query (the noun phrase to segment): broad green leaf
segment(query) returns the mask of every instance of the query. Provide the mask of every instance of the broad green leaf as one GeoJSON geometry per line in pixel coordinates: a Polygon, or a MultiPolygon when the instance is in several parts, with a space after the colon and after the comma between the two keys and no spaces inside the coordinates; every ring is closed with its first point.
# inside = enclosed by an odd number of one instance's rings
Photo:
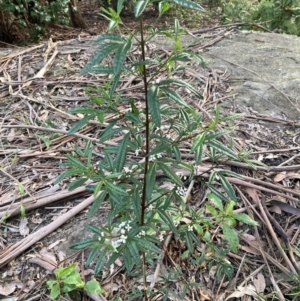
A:
{"type": "Polygon", "coordinates": [[[159,90],[157,85],[153,85],[149,88],[147,97],[148,101],[149,111],[152,117],[153,122],[157,128],[160,128],[161,126],[161,115],[160,111],[159,100],[158,96],[159,90]]]}
{"type": "Polygon", "coordinates": [[[236,202],[235,202],[231,200],[232,201],[228,201],[230,202],[226,204],[225,210],[225,214],[229,216],[232,216],[233,214],[233,209],[236,204],[236,202]]]}
{"type": "Polygon", "coordinates": [[[235,230],[230,227],[229,225],[225,224],[222,225],[223,233],[223,234],[225,238],[228,242],[230,246],[230,250],[234,252],[235,253],[237,253],[239,246],[239,239],[237,234],[235,230]]]}
{"type": "Polygon", "coordinates": [[[255,226],[260,226],[258,222],[255,221],[250,217],[246,214],[245,213],[241,213],[239,214],[233,214],[232,217],[237,220],[244,223],[245,224],[255,226]]]}
{"type": "Polygon", "coordinates": [[[72,285],[72,284],[79,288],[79,287],[83,287],[84,286],[84,282],[82,281],[81,276],[79,273],[80,272],[75,271],[63,280],[64,284],[72,285]]]}
{"type": "Polygon", "coordinates": [[[222,213],[224,208],[223,205],[222,200],[219,198],[214,194],[211,193],[207,195],[208,200],[209,200],[213,203],[216,208],[218,208],[222,213]]]}
{"type": "Polygon", "coordinates": [[[136,2],[134,9],[134,14],[135,18],[141,17],[140,16],[143,12],[147,6],[149,2],[149,0],[140,0],[136,2]]]}
{"type": "Polygon", "coordinates": [[[206,208],[214,217],[218,217],[218,215],[219,215],[217,211],[212,205],[208,204],[206,204],[206,208]]]}
{"type": "Polygon", "coordinates": [[[90,293],[95,294],[103,294],[104,292],[104,291],[101,287],[98,281],[94,280],[91,280],[87,282],[84,287],[84,290],[90,293]]]}
{"type": "Polygon", "coordinates": [[[66,267],[62,267],[55,270],[55,274],[58,279],[62,279],[69,276],[71,274],[75,271],[77,264],[75,263],[72,264],[66,267]]]}
{"type": "MultiPolygon", "coordinates": [[[[51,283],[50,295],[50,299],[54,300],[61,294],[60,287],[59,283],[56,280],[52,285],[51,283]]],[[[47,284],[49,286],[50,281],[48,281],[47,284]]]]}
{"type": "Polygon", "coordinates": [[[195,223],[194,226],[195,229],[200,236],[203,236],[204,232],[203,229],[199,224],[195,223]]]}

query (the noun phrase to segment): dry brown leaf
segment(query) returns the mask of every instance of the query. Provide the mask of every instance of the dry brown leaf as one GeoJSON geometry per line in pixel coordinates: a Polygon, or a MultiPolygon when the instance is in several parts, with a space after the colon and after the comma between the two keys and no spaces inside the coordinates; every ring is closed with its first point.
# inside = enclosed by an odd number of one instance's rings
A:
{"type": "Polygon", "coordinates": [[[0,284],[0,295],[7,296],[8,296],[14,292],[16,288],[16,287],[15,283],[6,283],[2,284],[4,285],[0,284]]]}
{"type": "Polygon", "coordinates": [[[287,173],[286,172],[282,172],[278,174],[274,177],[274,182],[279,182],[286,178],[287,177],[287,173]]]}
{"type": "Polygon", "coordinates": [[[239,286],[235,292],[228,296],[225,300],[226,301],[232,298],[240,298],[246,295],[253,296],[253,297],[257,297],[257,292],[256,294],[255,287],[253,285],[249,285],[244,287],[239,286]]]}
{"type": "Polygon", "coordinates": [[[29,234],[29,228],[27,226],[28,222],[27,218],[21,218],[19,226],[19,232],[21,235],[25,237],[26,236],[29,234]]]}
{"type": "Polygon", "coordinates": [[[253,282],[257,292],[260,293],[264,292],[264,291],[266,287],[266,283],[265,278],[262,273],[258,273],[256,278],[253,279],[253,282]]]}

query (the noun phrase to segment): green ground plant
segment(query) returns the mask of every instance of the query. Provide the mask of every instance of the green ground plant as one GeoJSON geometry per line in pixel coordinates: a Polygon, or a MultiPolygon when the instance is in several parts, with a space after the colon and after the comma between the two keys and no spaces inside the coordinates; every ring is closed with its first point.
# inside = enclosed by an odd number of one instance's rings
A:
{"type": "MultiPolygon", "coordinates": [[[[236,198],[234,190],[225,176],[238,176],[230,171],[213,171],[209,180],[204,183],[211,191],[206,208],[194,209],[186,203],[186,184],[193,180],[195,167],[201,164],[203,156],[209,156],[212,162],[227,159],[239,161],[247,161],[247,156],[234,152],[230,144],[226,145],[219,140],[229,132],[219,130],[218,126],[236,118],[238,116],[221,117],[218,109],[215,110],[215,119],[204,123],[201,113],[194,109],[186,96],[199,102],[202,98],[198,88],[179,76],[189,64],[199,66],[205,63],[200,55],[189,50],[187,45],[183,45],[181,38],[185,31],[176,19],[172,28],[165,30],[143,26],[143,13],[150,1],[140,0],[135,3],[134,16],[139,19],[140,28],[127,35],[116,33],[122,24],[120,14],[123,8],[123,1],[119,0],[117,10],[109,9],[106,16],[109,20],[108,30],[114,32],[101,35],[97,41],[98,49],[92,60],[84,68],[80,74],[93,73],[107,75],[107,80],[103,85],[87,89],[91,102],[85,106],[72,109],[71,113],[85,115],[82,119],[73,125],[69,133],[75,133],[90,121],[96,119],[103,128],[99,140],[103,147],[101,160],[96,163],[93,153],[94,147],[89,141],[83,150],[76,146],[72,154],[67,155],[66,170],[57,181],[70,177],[75,178],[68,186],[72,189],[84,185],[94,193],[95,200],[89,211],[88,218],[92,217],[104,201],[110,204],[107,224],[100,227],[86,224],[86,229],[92,233],[94,237],[74,244],[73,249],[90,248],[86,264],[95,264],[95,273],[99,274],[117,260],[122,260],[128,274],[137,279],[143,279],[143,288],[137,288],[131,291],[130,295],[110,300],[152,300],[155,294],[162,293],[165,301],[169,294],[175,294],[172,285],[176,279],[185,282],[185,288],[177,297],[182,299],[190,286],[201,285],[187,280],[179,265],[164,276],[164,285],[154,290],[150,289],[147,278],[148,269],[153,269],[162,252],[164,243],[168,237],[172,236],[184,243],[186,249],[182,259],[189,259],[196,264],[209,260],[209,265],[218,267],[217,275],[219,279],[225,275],[229,278],[233,275],[233,267],[225,257],[230,251],[235,252],[239,249],[239,243],[235,228],[237,221],[252,225],[257,224],[246,215],[232,213],[236,198]],[[148,44],[159,36],[172,40],[173,49],[165,58],[148,52],[148,44]],[[130,76],[143,84],[138,98],[124,94],[120,88],[123,79],[130,76]],[[225,239],[224,243],[218,246],[212,242],[211,231],[221,225],[225,239]],[[209,258],[204,254],[195,254],[195,246],[207,245],[215,255],[209,258]],[[189,147],[194,155],[194,161],[183,160],[184,147],[189,147]],[[130,55],[132,48],[138,49],[137,56],[130,55]],[[113,138],[119,138],[119,143],[110,143],[113,138]],[[110,116],[110,122],[106,122],[106,116],[110,116]]],[[[189,0],[169,0],[169,2],[189,9],[204,11],[200,5],[189,0]]]]}
{"type": "MultiPolygon", "coordinates": [[[[297,35],[300,35],[300,0],[263,0],[259,1],[237,0],[232,0],[230,1],[219,1],[222,7],[224,18],[223,16],[223,21],[229,23],[237,22],[237,21],[253,23],[260,23],[266,28],[272,31],[277,30],[282,33],[297,35]]],[[[258,27],[252,27],[252,29],[258,29],[258,27]]]]}
{"type": "Polygon", "coordinates": [[[96,294],[100,294],[104,292],[99,283],[95,280],[91,280],[85,283],[82,279],[80,273],[76,269],[77,265],[75,263],[66,267],[62,267],[55,270],[54,274],[56,279],[47,281],[47,285],[50,290],[50,299],[54,300],[66,294],[72,295],[71,296],[79,290],[83,290],[90,293],[96,294]]]}

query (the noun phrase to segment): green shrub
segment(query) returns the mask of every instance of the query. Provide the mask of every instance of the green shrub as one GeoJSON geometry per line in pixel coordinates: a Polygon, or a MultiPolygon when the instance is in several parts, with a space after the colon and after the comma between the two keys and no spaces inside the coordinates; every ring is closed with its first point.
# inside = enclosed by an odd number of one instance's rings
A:
{"type": "Polygon", "coordinates": [[[238,21],[252,23],[256,22],[262,24],[266,28],[272,31],[274,30],[278,30],[283,33],[298,35],[300,35],[300,0],[263,0],[256,2],[245,0],[232,0],[230,1],[222,1],[223,15],[223,21],[230,23],[238,21]]]}

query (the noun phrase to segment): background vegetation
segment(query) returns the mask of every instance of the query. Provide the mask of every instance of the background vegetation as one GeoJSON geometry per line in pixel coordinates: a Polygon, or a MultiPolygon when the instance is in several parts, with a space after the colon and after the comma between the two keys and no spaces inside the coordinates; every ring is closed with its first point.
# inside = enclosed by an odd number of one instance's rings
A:
{"type": "MultiPolygon", "coordinates": [[[[81,16],[74,16],[74,12],[80,13],[79,6],[76,7],[76,2],[69,0],[62,0],[58,1],[52,0],[45,1],[37,0],[0,0],[0,41],[12,43],[28,40],[28,36],[33,41],[41,39],[46,31],[47,25],[52,24],[68,24],[78,27],[85,27],[83,22],[76,21],[81,16]]],[[[296,35],[300,35],[300,0],[262,0],[258,1],[244,0],[232,0],[228,1],[220,0],[197,0],[197,2],[204,7],[208,8],[208,12],[222,23],[245,22],[246,29],[259,30],[267,30],[296,35]]],[[[165,2],[164,9],[175,15],[179,20],[188,17],[191,22],[191,26],[196,25],[192,21],[199,18],[199,15],[191,14],[186,15],[183,9],[179,9],[173,5],[165,2]]],[[[117,10],[116,0],[111,1],[103,0],[99,2],[99,12],[101,7],[107,10],[111,7],[117,10]]],[[[126,0],[125,7],[130,10],[133,0],[126,0]]]]}

